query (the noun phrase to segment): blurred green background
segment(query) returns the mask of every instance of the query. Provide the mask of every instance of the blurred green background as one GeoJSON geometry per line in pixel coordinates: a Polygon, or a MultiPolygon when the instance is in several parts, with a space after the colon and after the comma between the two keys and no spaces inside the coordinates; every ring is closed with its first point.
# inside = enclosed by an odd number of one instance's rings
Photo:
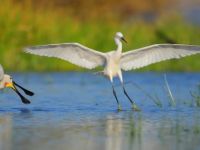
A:
{"type": "MultiPolygon", "coordinates": [[[[88,47],[106,52],[116,48],[113,37],[117,31],[122,31],[128,42],[124,47],[124,51],[157,43],[179,43],[200,45],[200,2],[197,0],[190,1],[190,0],[127,0],[120,1],[112,0],[88,0],[86,1],[78,0],[0,0],[0,62],[7,71],[72,71],[76,70],[80,71],[84,71],[84,69],[73,65],[67,62],[53,58],[41,57],[23,53],[23,48],[29,46],[44,44],[48,44],[68,42],[78,42],[88,47]]],[[[200,56],[196,55],[178,60],[173,60],[151,65],[137,71],[200,71],[200,56]]]]}

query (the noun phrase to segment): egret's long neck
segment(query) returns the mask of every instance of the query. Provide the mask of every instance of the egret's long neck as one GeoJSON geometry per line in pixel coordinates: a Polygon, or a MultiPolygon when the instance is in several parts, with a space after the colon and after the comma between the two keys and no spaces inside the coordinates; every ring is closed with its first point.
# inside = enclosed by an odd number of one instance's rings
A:
{"type": "Polygon", "coordinates": [[[121,39],[115,38],[115,42],[117,46],[117,47],[116,51],[120,53],[121,55],[122,51],[122,42],[119,40],[121,39]]]}

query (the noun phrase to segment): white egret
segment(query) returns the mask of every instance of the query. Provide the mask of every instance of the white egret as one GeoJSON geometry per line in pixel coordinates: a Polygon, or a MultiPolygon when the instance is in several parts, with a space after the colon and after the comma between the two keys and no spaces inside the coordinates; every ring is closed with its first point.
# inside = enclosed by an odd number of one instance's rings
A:
{"type": "Polygon", "coordinates": [[[24,88],[12,80],[11,76],[6,74],[4,74],[4,71],[2,66],[1,65],[0,63],[0,90],[4,88],[10,88],[14,90],[20,97],[22,102],[25,104],[29,104],[31,102],[22,95],[21,94],[17,89],[16,86],[22,89],[25,93],[26,94],[30,96],[33,96],[34,94],[34,93],[24,88]]]}
{"type": "Polygon", "coordinates": [[[112,84],[113,93],[117,102],[119,110],[121,108],[113,84],[113,77],[119,77],[121,82],[124,93],[132,105],[133,109],[138,109],[134,101],[130,97],[126,91],[124,86],[122,74],[122,70],[126,71],[139,68],[158,62],[174,58],[178,58],[198,53],[200,53],[200,46],[191,45],[175,44],[157,44],[122,53],[122,41],[126,42],[122,33],[121,32],[117,32],[114,38],[115,44],[117,45],[117,49],[113,51],[105,53],[99,52],[84,46],[78,43],[68,43],[54,44],[29,47],[25,49],[25,52],[37,55],[50,57],[54,57],[62,59],[70,62],[76,65],[89,69],[95,68],[99,66],[103,66],[105,68],[102,72],[103,75],[107,76],[112,84]]]}

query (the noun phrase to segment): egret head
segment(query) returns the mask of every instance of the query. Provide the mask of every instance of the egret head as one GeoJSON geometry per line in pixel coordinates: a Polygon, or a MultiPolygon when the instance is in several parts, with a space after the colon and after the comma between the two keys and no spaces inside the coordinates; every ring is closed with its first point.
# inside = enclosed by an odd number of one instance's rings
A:
{"type": "Polygon", "coordinates": [[[126,44],[127,42],[124,37],[122,33],[121,32],[117,32],[115,36],[115,41],[117,45],[119,43],[117,42],[124,41],[126,44]]]}

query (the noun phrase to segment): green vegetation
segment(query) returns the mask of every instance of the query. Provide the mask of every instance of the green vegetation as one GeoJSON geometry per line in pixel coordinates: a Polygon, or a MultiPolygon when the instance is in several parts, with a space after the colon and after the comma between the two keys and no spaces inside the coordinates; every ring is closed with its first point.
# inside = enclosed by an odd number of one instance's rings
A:
{"type": "MultiPolygon", "coordinates": [[[[124,21],[116,19],[95,19],[81,20],[61,10],[54,10],[51,6],[41,9],[42,8],[34,9],[29,2],[21,4],[15,3],[10,0],[1,0],[0,11],[0,63],[9,71],[48,71],[83,70],[83,69],[61,60],[49,58],[35,56],[23,53],[22,51],[24,47],[28,46],[53,43],[72,42],[79,42],[91,48],[104,51],[108,51],[115,48],[113,37],[116,31],[120,31],[124,33],[129,44],[124,45],[124,50],[138,48],[152,44],[166,42],[166,40],[158,36],[158,31],[165,35],[169,38],[178,43],[191,44],[195,44],[200,45],[200,31],[198,26],[194,26],[188,23],[178,15],[174,15],[170,17],[163,15],[155,22],[148,23],[139,19],[133,19],[133,21],[124,21]]],[[[200,65],[199,56],[193,56],[179,60],[174,60],[152,65],[139,70],[145,71],[149,70],[158,71],[200,71],[200,65]]]]}

